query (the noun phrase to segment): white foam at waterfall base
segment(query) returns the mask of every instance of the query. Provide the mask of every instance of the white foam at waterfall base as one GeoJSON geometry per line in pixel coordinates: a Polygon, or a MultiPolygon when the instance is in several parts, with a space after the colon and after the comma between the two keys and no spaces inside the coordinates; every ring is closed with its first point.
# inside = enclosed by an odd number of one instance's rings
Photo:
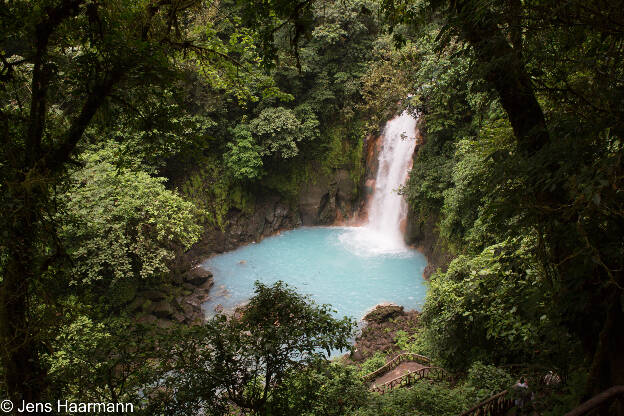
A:
{"type": "Polygon", "coordinates": [[[357,254],[364,256],[373,256],[383,254],[410,255],[411,251],[405,244],[401,224],[405,220],[407,213],[407,205],[402,195],[397,192],[405,183],[408,177],[412,158],[416,143],[415,133],[417,120],[406,110],[400,115],[389,121],[385,126],[382,138],[382,147],[379,153],[379,162],[374,193],[368,208],[368,224],[361,227],[349,229],[339,238],[345,247],[357,254]]]}
{"type": "Polygon", "coordinates": [[[368,226],[345,228],[345,231],[338,237],[343,247],[354,254],[363,257],[373,257],[381,255],[391,255],[395,256],[406,257],[414,255],[414,251],[407,247],[402,239],[398,240],[392,236],[368,226]]]}

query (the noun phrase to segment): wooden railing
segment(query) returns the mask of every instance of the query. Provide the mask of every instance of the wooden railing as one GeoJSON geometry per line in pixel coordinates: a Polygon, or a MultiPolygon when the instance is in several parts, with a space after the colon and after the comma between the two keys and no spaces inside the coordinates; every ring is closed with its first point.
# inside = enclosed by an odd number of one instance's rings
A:
{"type": "MultiPolygon", "coordinates": [[[[479,403],[470,409],[462,413],[460,416],[502,416],[514,406],[513,400],[507,389],[479,403]]],[[[583,416],[602,407],[610,405],[617,400],[621,400],[620,405],[621,406],[620,413],[624,407],[624,385],[618,385],[610,388],[588,400],[564,415],[566,416],[583,416]]]]}
{"type": "MultiPolygon", "coordinates": [[[[507,389],[480,402],[467,411],[463,412],[460,416],[496,416],[503,415],[514,406],[514,400],[510,397],[512,396],[507,389]]],[[[545,374],[543,372],[547,367],[535,365],[528,366],[523,364],[512,364],[501,366],[508,368],[518,368],[522,370],[519,374],[523,377],[532,381],[528,384],[546,387],[550,384],[561,382],[561,378],[558,374],[551,371],[545,374]]]]}
{"type": "Polygon", "coordinates": [[[451,381],[452,378],[448,372],[442,368],[438,367],[424,367],[424,368],[406,373],[406,374],[398,377],[378,386],[377,385],[373,385],[370,390],[377,393],[383,394],[399,387],[405,387],[413,384],[417,381],[423,379],[438,381],[451,381]]]}
{"type": "Polygon", "coordinates": [[[425,365],[430,363],[430,358],[418,354],[412,353],[403,353],[398,355],[388,362],[383,366],[372,372],[364,376],[363,379],[366,383],[372,381],[381,375],[396,368],[400,363],[408,361],[415,362],[425,365]]]}
{"type": "Polygon", "coordinates": [[[501,392],[492,396],[477,404],[470,409],[462,413],[460,416],[500,416],[505,415],[507,411],[511,409],[514,405],[513,400],[507,389],[501,392]]]}

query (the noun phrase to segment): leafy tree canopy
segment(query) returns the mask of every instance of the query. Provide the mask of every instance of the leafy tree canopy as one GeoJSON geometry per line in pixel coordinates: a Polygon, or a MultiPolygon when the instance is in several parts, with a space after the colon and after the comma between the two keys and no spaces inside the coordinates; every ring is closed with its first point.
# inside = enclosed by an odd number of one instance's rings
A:
{"type": "Polygon", "coordinates": [[[112,281],[127,279],[148,279],[169,272],[168,266],[174,258],[176,250],[185,250],[198,240],[201,229],[197,222],[197,211],[193,205],[165,188],[164,178],[154,178],[144,172],[132,171],[126,168],[117,168],[110,163],[111,147],[106,150],[87,154],[83,157],[86,166],[72,174],[70,189],[59,197],[62,228],[58,232],[67,253],[72,260],[72,284],[92,283],[101,279],[112,281]]]}

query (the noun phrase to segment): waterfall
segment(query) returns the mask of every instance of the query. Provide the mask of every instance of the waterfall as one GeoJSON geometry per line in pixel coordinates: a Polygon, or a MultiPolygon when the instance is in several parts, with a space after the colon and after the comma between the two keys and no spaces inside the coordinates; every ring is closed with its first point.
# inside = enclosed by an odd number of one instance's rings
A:
{"type": "Polygon", "coordinates": [[[384,130],[382,148],[379,154],[379,164],[376,179],[374,193],[369,208],[369,220],[368,227],[380,234],[384,234],[389,240],[399,244],[403,244],[403,236],[401,230],[401,222],[405,220],[407,213],[407,205],[402,195],[397,192],[400,187],[406,183],[416,142],[415,138],[416,120],[405,110],[401,115],[389,121],[384,130]]]}
{"type": "Polygon", "coordinates": [[[398,194],[398,189],[405,184],[408,176],[412,158],[416,143],[415,133],[417,120],[406,110],[400,115],[387,122],[381,138],[382,144],[378,159],[379,163],[373,195],[368,207],[368,223],[362,227],[354,229],[344,234],[343,243],[362,254],[401,253],[407,251],[401,228],[407,216],[407,205],[402,195],[398,194]]]}

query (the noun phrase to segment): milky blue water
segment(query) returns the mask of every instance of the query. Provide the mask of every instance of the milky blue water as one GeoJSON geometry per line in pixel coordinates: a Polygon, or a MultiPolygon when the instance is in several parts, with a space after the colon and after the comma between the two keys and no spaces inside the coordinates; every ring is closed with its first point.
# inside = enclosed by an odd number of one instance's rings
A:
{"type": "Polygon", "coordinates": [[[424,256],[415,250],[409,249],[397,252],[362,250],[360,244],[350,244],[351,240],[360,238],[354,228],[342,227],[304,227],[267,238],[258,243],[246,245],[236,250],[215,256],[205,261],[202,265],[213,272],[215,285],[211,291],[211,299],[203,305],[207,315],[212,316],[217,305],[221,304],[226,312],[243,303],[253,295],[254,282],[258,280],[267,284],[282,280],[301,293],[308,295],[319,304],[331,304],[339,316],[348,316],[360,320],[366,312],[379,303],[388,302],[403,305],[407,309],[420,309],[424,301],[426,290],[422,274],[427,262],[424,256]]]}

